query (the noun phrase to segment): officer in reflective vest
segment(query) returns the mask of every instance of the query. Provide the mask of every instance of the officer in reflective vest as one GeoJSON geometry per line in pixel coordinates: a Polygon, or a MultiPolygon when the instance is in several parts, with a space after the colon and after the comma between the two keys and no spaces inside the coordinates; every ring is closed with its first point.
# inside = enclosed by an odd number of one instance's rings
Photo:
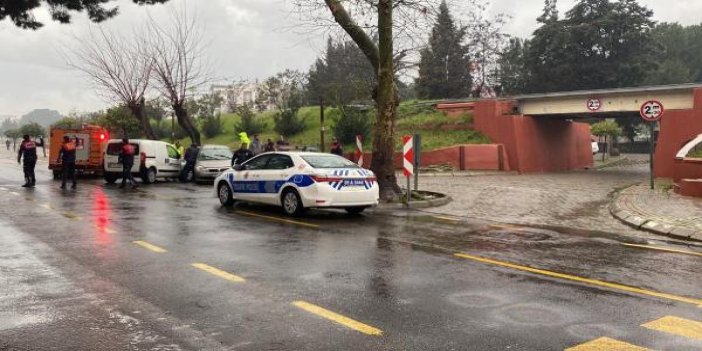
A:
{"type": "Polygon", "coordinates": [[[37,147],[37,143],[31,140],[30,139],[29,135],[24,135],[20,147],[17,159],[18,165],[21,161],[22,157],[24,157],[23,168],[25,180],[25,184],[21,187],[34,187],[36,183],[35,173],[34,170],[37,160],[37,155],[36,151],[37,147]]]}
{"type": "Polygon", "coordinates": [[[59,152],[57,163],[58,162],[62,163],[62,182],[61,189],[65,189],[66,185],[66,182],[69,177],[72,181],[72,189],[76,189],[76,174],[75,170],[76,166],[76,143],[70,140],[69,136],[65,135],[63,138],[63,143],[59,152]]]}

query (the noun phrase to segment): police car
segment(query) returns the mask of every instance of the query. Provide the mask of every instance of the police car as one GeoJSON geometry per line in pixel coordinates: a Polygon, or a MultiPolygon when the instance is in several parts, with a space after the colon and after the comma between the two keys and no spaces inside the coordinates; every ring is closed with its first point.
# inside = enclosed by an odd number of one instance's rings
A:
{"type": "Polygon", "coordinates": [[[352,214],[357,214],[369,207],[377,206],[379,199],[379,189],[375,175],[371,172],[342,157],[333,154],[306,152],[271,152],[261,154],[224,172],[215,179],[214,185],[217,196],[223,206],[231,206],[235,201],[252,202],[281,206],[287,215],[299,216],[308,208],[342,208],[352,214]]]}

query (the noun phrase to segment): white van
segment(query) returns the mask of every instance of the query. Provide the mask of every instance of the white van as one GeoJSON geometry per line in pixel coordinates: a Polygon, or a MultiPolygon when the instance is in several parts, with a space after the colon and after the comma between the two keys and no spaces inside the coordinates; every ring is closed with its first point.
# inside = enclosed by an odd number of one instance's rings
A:
{"type": "MultiPolygon", "coordinates": [[[[181,157],[174,145],[162,141],[139,139],[130,139],[129,142],[135,149],[135,161],[131,171],[135,176],[140,177],[145,184],[154,183],[157,179],[179,178],[181,167],[180,161],[181,157]]],[[[122,147],[122,141],[118,139],[113,139],[108,141],[105,151],[104,164],[104,178],[109,183],[113,183],[122,177],[122,165],[119,161],[119,157],[122,147]]]]}

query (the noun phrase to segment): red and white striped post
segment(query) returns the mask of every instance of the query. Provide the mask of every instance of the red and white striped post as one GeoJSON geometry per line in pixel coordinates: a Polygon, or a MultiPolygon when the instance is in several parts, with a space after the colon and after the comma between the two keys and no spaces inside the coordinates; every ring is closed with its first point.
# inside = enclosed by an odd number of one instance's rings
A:
{"type": "Polygon", "coordinates": [[[356,145],[357,147],[355,156],[357,161],[358,166],[363,167],[364,160],[363,159],[362,137],[362,136],[357,134],[356,139],[356,145]]]}
{"type": "Polygon", "coordinates": [[[412,135],[403,136],[403,171],[404,175],[407,179],[407,200],[406,202],[409,207],[411,196],[411,186],[410,182],[411,177],[414,173],[414,152],[413,147],[414,143],[412,135]]]}

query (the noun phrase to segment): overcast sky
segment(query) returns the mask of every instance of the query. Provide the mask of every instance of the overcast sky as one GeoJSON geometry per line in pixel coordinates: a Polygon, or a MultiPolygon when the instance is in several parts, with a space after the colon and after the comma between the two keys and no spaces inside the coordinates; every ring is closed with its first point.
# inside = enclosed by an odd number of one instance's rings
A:
{"type": "MultiPolygon", "coordinates": [[[[197,14],[206,24],[206,35],[213,41],[208,55],[218,79],[252,78],[264,78],[287,68],[307,70],[324,47],[323,34],[302,35],[292,29],[299,23],[295,15],[284,4],[286,0],[190,0],[189,5],[197,4],[197,14]]],[[[0,116],[9,115],[19,116],[35,108],[51,108],[66,114],[73,110],[88,111],[104,108],[109,104],[94,92],[83,75],[68,68],[57,49],[62,43],[70,43],[72,35],[83,35],[90,26],[84,14],[76,14],[71,25],[62,25],[49,20],[45,11],[39,10],[36,14],[46,25],[38,31],[21,30],[6,20],[0,23],[0,116]]],[[[512,18],[506,29],[509,34],[524,37],[529,36],[536,27],[535,19],[543,9],[543,0],[492,0],[492,12],[509,14],[512,18]]],[[[702,23],[702,0],[638,0],[655,11],[654,19],[658,21],[676,21],[687,25],[702,23]]],[[[128,32],[145,17],[147,10],[156,19],[165,19],[167,12],[165,6],[137,7],[129,0],[118,0],[121,13],[117,18],[108,21],[106,25],[116,30],[128,32]]],[[[558,5],[562,14],[573,5],[575,0],[561,0],[558,5]]],[[[177,4],[185,0],[171,0],[177,4]]]]}

